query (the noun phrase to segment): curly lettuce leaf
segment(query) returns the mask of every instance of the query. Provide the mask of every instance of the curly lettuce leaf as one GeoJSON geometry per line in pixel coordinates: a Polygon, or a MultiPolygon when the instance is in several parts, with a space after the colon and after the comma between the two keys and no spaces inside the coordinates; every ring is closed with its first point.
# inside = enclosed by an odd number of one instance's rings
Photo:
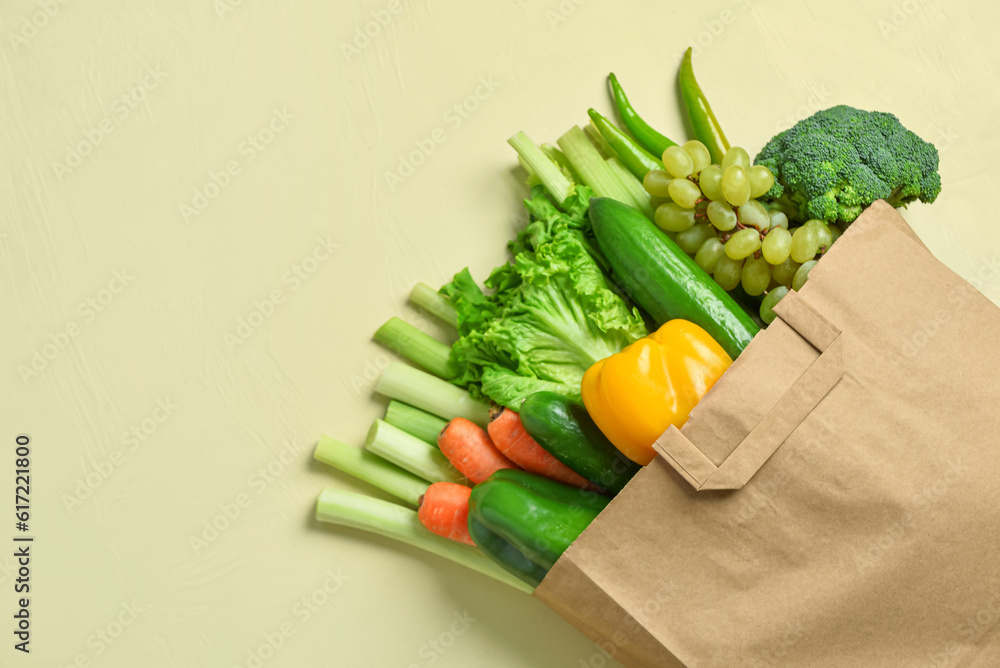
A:
{"type": "Polygon", "coordinates": [[[511,247],[518,250],[513,261],[495,269],[486,282],[488,294],[478,287],[465,269],[442,289],[458,312],[460,338],[452,347],[452,360],[460,373],[453,382],[476,389],[497,403],[516,409],[525,396],[541,389],[554,391],[573,399],[579,399],[581,377],[592,364],[615,353],[648,333],[637,309],[630,309],[611,288],[591,252],[582,233],[586,210],[566,205],[573,213],[560,212],[543,193],[535,192],[526,203],[534,219],[511,247]]]}

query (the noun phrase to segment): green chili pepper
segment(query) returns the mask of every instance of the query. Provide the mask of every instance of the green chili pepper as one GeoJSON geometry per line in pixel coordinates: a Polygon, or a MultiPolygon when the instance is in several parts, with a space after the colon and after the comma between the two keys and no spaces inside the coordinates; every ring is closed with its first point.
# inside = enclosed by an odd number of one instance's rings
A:
{"type": "Polygon", "coordinates": [[[694,75],[692,63],[692,50],[690,46],[685,53],[679,73],[679,79],[681,91],[696,138],[704,144],[709,150],[713,163],[721,164],[723,158],[730,145],[723,132],[706,97],[702,91],[694,75]]]}
{"type": "Polygon", "coordinates": [[[627,169],[641,181],[649,171],[664,169],[661,160],[647,151],[616,127],[607,119],[593,109],[589,109],[588,114],[602,136],[627,169]]]}
{"type": "Polygon", "coordinates": [[[666,149],[677,144],[648,125],[635,111],[630,104],[623,90],[612,72],[609,77],[616,106],[624,124],[642,147],[655,156],[661,156],[666,149]]]}
{"type": "Polygon", "coordinates": [[[578,489],[525,471],[507,469],[495,472],[490,478],[474,487],[469,502],[469,519],[470,533],[484,528],[513,547],[515,552],[505,551],[500,543],[487,539],[484,543],[492,547],[483,550],[490,556],[497,560],[504,568],[529,582],[538,573],[526,565],[525,559],[547,572],[569,546],[609,503],[610,499],[599,494],[578,489]]]}

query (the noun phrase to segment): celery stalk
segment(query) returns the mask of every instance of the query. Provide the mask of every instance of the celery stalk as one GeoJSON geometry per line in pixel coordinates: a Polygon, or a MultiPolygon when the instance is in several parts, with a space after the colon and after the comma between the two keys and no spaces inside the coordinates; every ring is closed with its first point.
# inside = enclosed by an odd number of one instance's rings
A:
{"type": "Polygon", "coordinates": [[[489,405],[474,399],[464,390],[430,374],[400,362],[392,362],[383,372],[376,384],[376,392],[411,405],[448,420],[457,417],[463,417],[484,427],[489,423],[489,405]]]}
{"type": "Polygon", "coordinates": [[[418,506],[420,497],[426,490],[429,483],[372,453],[323,435],[314,451],[314,458],[368,483],[414,506],[418,506]]]}
{"type": "Polygon", "coordinates": [[[607,159],[616,155],[615,153],[594,123],[591,121],[583,127],[584,133],[590,141],[595,147],[602,158],[607,159]]]}
{"type": "Polygon", "coordinates": [[[458,472],[441,451],[427,443],[381,420],[376,420],[369,432],[364,448],[374,454],[429,482],[445,481],[466,484],[467,480],[458,472]]]}
{"type": "Polygon", "coordinates": [[[612,157],[607,160],[607,163],[614,173],[623,187],[629,192],[630,198],[630,203],[636,208],[643,212],[646,216],[652,220],[654,216],[654,212],[650,201],[650,197],[643,187],[641,182],[631,173],[617,157],[612,157]]]}
{"type": "Polygon", "coordinates": [[[540,148],[544,154],[556,165],[563,171],[566,176],[575,182],[580,180],[578,176],[573,172],[572,167],[561,151],[557,148],[549,144],[542,144],[540,148]]]}
{"type": "Polygon", "coordinates": [[[574,185],[562,172],[556,164],[550,159],[521,131],[508,139],[508,143],[514,148],[530,169],[541,181],[554,199],[557,205],[561,205],[573,193],[574,185]]]}
{"type": "Polygon", "coordinates": [[[450,362],[450,347],[397,317],[392,317],[377,330],[373,336],[374,340],[384,345],[428,371],[445,380],[455,377],[454,369],[450,362]]]}
{"type": "Polygon", "coordinates": [[[443,430],[447,423],[445,420],[409,405],[392,399],[388,405],[384,421],[389,424],[432,445],[436,445],[438,434],[443,430]]]}
{"type": "Polygon", "coordinates": [[[409,299],[414,304],[454,327],[458,326],[458,317],[457,312],[447,299],[436,290],[424,283],[417,283],[411,291],[409,299]]]}
{"type": "Polygon", "coordinates": [[[631,197],[626,189],[621,183],[582,130],[578,126],[574,126],[556,141],[575,171],[594,192],[598,196],[611,198],[624,203],[631,203],[631,197]]]}
{"type": "Polygon", "coordinates": [[[321,521],[371,532],[383,536],[395,539],[446,558],[484,574],[530,595],[534,590],[531,586],[505,571],[476,548],[436,535],[422,526],[415,511],[394,503],[351,492],[326,487],[320,494],[316,509],[316,518],[321,521]]]}

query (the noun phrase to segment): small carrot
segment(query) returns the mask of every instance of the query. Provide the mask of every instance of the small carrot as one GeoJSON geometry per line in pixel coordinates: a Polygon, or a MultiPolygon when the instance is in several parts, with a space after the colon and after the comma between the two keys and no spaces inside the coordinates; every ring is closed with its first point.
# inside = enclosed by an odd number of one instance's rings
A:
{"type": "Polygon", "coordinates": [[[501,453],[523,469],[564,483],[576,487],[592,489],[591,483],[558,460],[538,444],[524,429],[519,414],[505,407],[499,407],[491,411],[488,429],[490,438],[501,453]]]}
{"type": "Polygon", "coordinates": [[[441,451],[455,467],[473,483],[483,482],[496,470],[506,468],[518,469],[515,464],[501,454],[490,440],[486,432],[479,426],[465,418],[458,417],[451,420],[438,435],[438,444],[441,451]]]}
{"type": "Polygon", "coordinates": [[[423,526],[433,533],[453,540],[475,546],[468,530],[469,499],[472,490],[467,486],[449,482],[434,482],[419,499],[418,517],[423,526]]]}

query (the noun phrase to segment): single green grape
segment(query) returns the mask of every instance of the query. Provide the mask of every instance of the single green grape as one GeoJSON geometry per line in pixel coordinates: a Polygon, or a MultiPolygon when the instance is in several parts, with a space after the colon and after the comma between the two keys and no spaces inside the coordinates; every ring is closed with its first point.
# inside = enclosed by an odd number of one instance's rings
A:
{"type": "Polygon", "coordinates": [[[770,170],[765,166],[761,165],[756,165],[749,168],[748,175],[751,186],[751,197],[754,198],[760,197],[770,190],[774,183],[774,177],[770,170]]]}
{"type": "Polygon", "coordinates": [[[645,176],[643,180],[643,188],[653,197],[665,198],[669,197],[668,187],[672,179],[666,171],[662,170],[650,170],[645,176]]]}
{"type": "Polygon", "coordinates": [[[701,197],[702,193],[697,185],[691,181],[685,178],[677,178],[672,180],[668,188],[669,195],[673,201],[683,208],[693,208],[701,197]]]}
{"type": "Polygon", "coordinates": [[[684,208],[673,202],[668,202],[657,207],[654,218],[657,226],[661,229],[667,232],[679,232],[687,229],[694,225],[695,220],[694,215],[694,210],[690,208],[684,208]]]}
{"type": "Polygon", "coordinates": [[[714,235],[704,241],[697,251],[694,258],[696,263],[709,274],[713,273],[718,262],[725,254],[724,246],[720,239],[714,235]]]}
{"type": "Polygon", "coordinates": [[[764,206],[759,202],[755,200],[750,200],[738,207],[737,215],[740,223],[757,228],[760,231],[766,231],[770,225],[770,217],[768,212],[764,206]]]}
{"type": "Polygon", "coordinates": [[[828,248],[833,239],[833,236],[829,226],[823,220],[815,219],[811,219],[804,223],[803,227],[808,226],[813,228],[816,232],[819,249],[823,249],[828,248]]]}
{"type": "Polygon", "coordinates": [[[742,276],[743,259],[735,260],[724,254],[718,260],[714,269],[713,276],[718,284],[726,291],[732,290],[740,283],[742,276]]]}
{"type": "Polygon", "coordinates": [[[721,202],[711,201],[706,209],[709,220],[714,227],[721,231],[728,231],[734,229],[737,223],[737,216],[731,207],[721,202]]]}
{"type": "Polygon", "coordinates": [[[739,165],[745,170],[749,170],[750,166],[750,161],[749,156],[745,149],[737,146],[733,146],[725,154],[722,161],[721,166],[724,171],[731,166],[735,165],[739,165]]]}
{"type": "Polygon", "coordinates": [[[702,191],[707,198],[713,201],[724,201],[724,196],[722,190],[721,184],[723,173],[721,169],[718,165],[710,165],[702,170],[699,175],[699,184],[702,191]]]}
{"type": "Polygon", "coordinates": [[[789,225],[787,215],[780,211],[769,211],[770,223],[770,228],[780,227],[787,230],[789,225]]]}
{"type": "Polygon", "coordinates": [[[746,293],[751,296],[761,295],[771,282],[771,266],[767,261],[762,258],[751,257],[746,259],[741,274],[741,282],[746,293]]]}
{"type": "Polygon", "coordinates": [[[725,251],[727,256],[734,260],[741,260],[756,252],[761,246],[761,242],[759,234],[757,230],[753,228],[745,228],[733,234],[725,245],[725,251]]]}
{"type": "Polygon", "coordinates": [[[769,291],[762,301],[760,308],[760,315],[765,324],[770,324],[777,317],[773,310],[776,305],[789,291],[788,287],[782,285],[769,291]]]}
{"type": "Polygon", "coordinates": [[[814,227],[804,225],[794,230],[792,237],[790,253],[793,260],[800,263],[806,262],[814,258],[819,248],[818,236],[814,227]]]}
{"type": "Polygon", "coordinates": [[[772,278],[780,284],[787,287],[791,286],[794,275],[800,265],[789,257],[782,262],[772,267],[772,278]]]}
{"type": "Polygon", "coordinates": [[[663,154],[662,159],[665,169],[674,177],[678,179],[683,179],[690,175],[694,172],[694,163],[692,157],[684,148],[675,145],[667,148],[663,154]]]}
{"type": "Polygon", "coordinates": [[[790,255],[792,239],[792,235],[785,229],[780,227],[770,229],[762,242],[762,255],[767,262],[773,265],[778,265],[784,262],[790,255]]]}
{"type": "Polygon", "coordinates": [[[682,250],[689,254],[694,254],[709,237],[715,237],[715,229],[708,223],[698,223],[687,229],[678,233],[675,240],[682,250]]]}
{"type": "Polygon", "coordinates": [[[692,173],[696,175],[711,164],[711,158],[709,150],[703,143],[698,140],[691,140],[684,143],[682,147],[692,159],[693,165],[692,173]]]}
{"type": "Polygon", "coordinates": [[[806,283],[809,274],[818,261],[814,260],[811,260],[802,264],[795,273],[791,285],[792,289],[798,291],[806,283]]]}
{"type": "Polygon", "coordinates": [[[724,170],[722,181],[722,191],[726,201],[733,206],[737,207],[747,202],[750,197],[750,183],[745,169],[739,165],[732,165],[724,170]]]}

